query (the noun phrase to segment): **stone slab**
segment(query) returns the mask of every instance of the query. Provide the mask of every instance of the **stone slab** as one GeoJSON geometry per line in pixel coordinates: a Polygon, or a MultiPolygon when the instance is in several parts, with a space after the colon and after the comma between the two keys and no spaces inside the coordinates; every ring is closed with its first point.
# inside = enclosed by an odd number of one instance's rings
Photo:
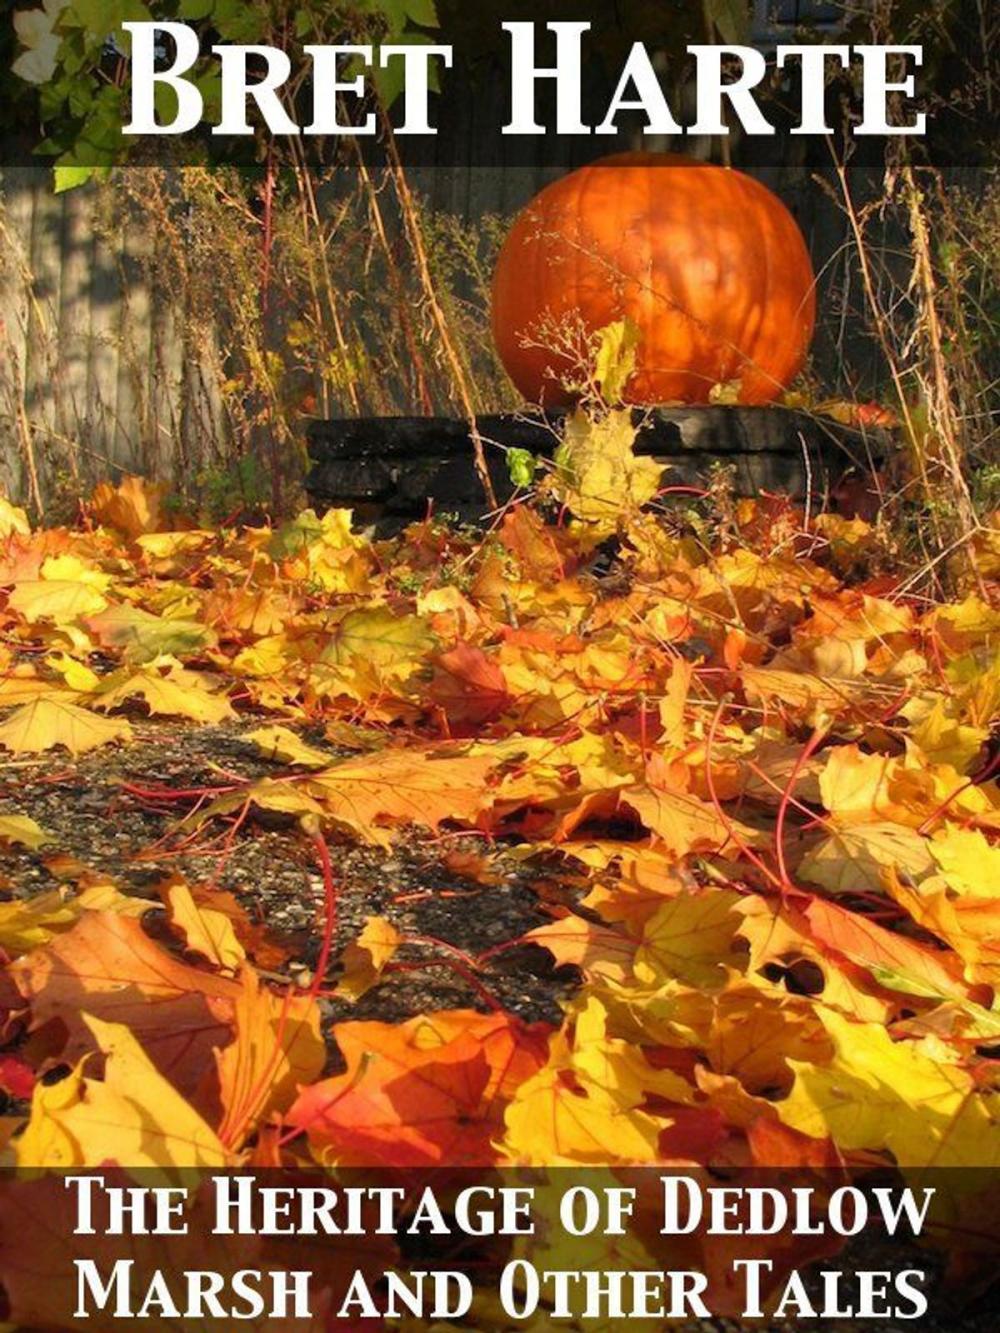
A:
{"type": "MultiPolygon", "coordinates": [[[[883,459],[889,442],[883,431],[857,431],[825,418],[790,409],[712,406],[695,408],[662,408],[637,414],[637,452],[663,461],[665,485],[702,483],[715,463],[731,468],[739,494],[780,491],[802,500],[808,492],[817,502],[847,475],[869,471],[883,459]]],[[[335,418],[313,423],[307,436],[311,469],[305,485],[312,503],[320,508],[338,506],[358,508],[366,518],[391,520],[423,516],[429,504],[467,520],[481,516],[485,506],[474,467],[468,423],[456,418],[405,417],[335,418]]],[[[487,415],[477,419],[498,498],[507,499],[513,492],[505,461],[505,449],[516,446],[549,457],[558,443],[559,415],[487,415]]]]}

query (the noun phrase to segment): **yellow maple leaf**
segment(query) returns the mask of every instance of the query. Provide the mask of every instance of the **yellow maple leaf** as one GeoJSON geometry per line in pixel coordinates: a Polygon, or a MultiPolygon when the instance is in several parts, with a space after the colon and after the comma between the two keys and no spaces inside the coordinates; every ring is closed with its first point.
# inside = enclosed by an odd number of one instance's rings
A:
{"type": "Polygon", "coordinates": [[[183,717],[213,726],[233,716],[233,710],[226,695],[216,692],[218,683],[202,673],[188,671],[172,658],[155,660],[140,670],[133,672],[126,668],[105,678],[93,706],[105,710],[113,709],[134,698],[142,697],[151,714],[183,717]]]}
{"type": "Polygon", "coordinates": [[[161,506],[167,488],[130,474],[116,488],[105,482],[96,488],[91,498],[91,507],[98,522],[116,529],[132,539],[155,530],[159,526],[161,506]]]}
{"type": "Polygon", "coordinates": [[[385,607],[371,607],[349,612],[338,624],[331,642],[321,655],[321,662],[333,665],[350,666],[358,658],[395,677],[404,677],[417,667],[436,646],[437,641],[421,617],[413,615],[400,615],[385,607]]]}
{"type": "MultiPolygon", "coordinates": [[[[644,924],[660,907],[664,900],[684,891],[688,884],[685,872],[678,864],[675,857],[655,848],[641,844],[620,844],[617,879],[589,878],[591,887],[582,904],[608,922],[623,922],[634,935],[641,935],[644,924]]],[[[582,856],[574,844],[562,844],[560,850],[583,860],[584,864],[590,864],[586,847],[582,856]]],[[[607,844],[609,850],[615,844],[607,844]]]]}
{"type": "Polygon", "coordinates": [[[60,698],[72,701],[74,692],[50,680],[41,678],[33,666],[21,664],[0,675],[0,709],[13,708],[41,697],[60,698]]]}
{"type": "Polygon", "coordinates": [[[207,626],[183,616],[158,616],[134,605],[111,606],[86,620],[86,630],[104,647],[112,650],[127,662],[146,663],[162,655],[172,654],[179,655],[194,653],[215,644],[215,635],[207,626]]]}
{"type": "Polygon", "coordinates": [[[734,910],[740,902],[740,895],[720,888],[698,892],[683,892],[667,900],[646,923],[634,963],[635,978],[642,983],[652,986],[674,978],[696,985],[714,988],[725,983],[725,965],[736,966],[736,939],[741,926],[741,917],[734,910]]]}
{"type": "Polygon", "coordinates": [[[321,819],[325,812],[322,804],[304,791],[302,783],[293,783],[280,779],[261,779],[246,788],[220,797],[201,810],[189,816],[190,821],[199,824],[215,816],[240,809],[248,802],[260,809],[299,817],[307,815],[321,819]]]}
{"type": "Polygon", "coordinates": [[[798,866],[798,877],[837,893],[882,892],[885,871],[892,866],[900,869],[913,879],[919,879],[933,868],[930,843],[913,828],[889,821],[839,826],[837,817],[833,816],[828,826],[829,834],[805,856],[798,866]]]}
{"type": "Polygon", "coordinates": [[[46,657],[45,664],[60,675],[68,689],[79,694],[92,694],[100,688],[101,678],[85,664],[65,653],[58,653],[46,657]]]}
{"type": "Polygon", "coordinates": [[[196,903],[188,886],[182,881],[174,881],[161,890],[165,897],[171,924],[182,933],[189,949],[205,958],[208,962],[223,970],[233,971],[246,959],[245,951],[236,937],[231,918],[223,913],[196,903]]]}
{"type": "Polygon", "coordinates": [[[363,538],[351,531],[352,511],[334,509],[326,512],[320,520],[312,510],[306,510],[272,536],[269,546],[272,555],[283,562],[283,570],[291,576],[317,583],[330,593],[363,593],[368,591],[372,557],[363,538]]]}
{"type": "Polygon", "coordinates": [[[60,626],[103,611],[109,604],[100,591],[84,582],[41,579],[35,580],[20,580],[8,597],[8,605],[30,624],[45,619],[60,626]]]}
{"type": "Polygon", "coordinates": [[[240,974],[241,992],[234,1009],[234,1039],[216,1054],[221,1102],[225,1112],[218,1131],[222,1141],[238,1146],[262,1122],[276,1112],[287,1110],[300,1086],[310,1085],[321,1075],[326,1059],[326,1047],[320,1031],[319,1005],[306,997],[279,997],[262,988],[253,970],[245,967],[240,974]]]}
{"type": "Polygon", "coordinates": [[[994,810],[985,793],[971,785],[949,764],[930,764],[920,753],[910,750],[904,758],[862,752],[857,745],[843,745],[830,750],[820,778],[821,798],[826,809],[836,816],[841,827],[854,823],[878,823],[888,820],[918,828],[937,812],[947,811],[953,818],[971,814],[988,816],[994,810]]]}
{"type": "Polygon", "coordinates": [[[710,1003],[710,1013],[702,1046],[715,1073],[736,1077],[751,1095],[774,1094],[776,1090],[787,1091],[793,1079],[790,1061],[825,1062],[833,1052],[829,1040],[810,1003],[797,997],[778,994],[764,995],[753,981],[734,977],[721,993],[704,997],[710,1003]]]}
{"type": "Polygon", "coordinates": [[[668,1101],[684,1104],[693,1101],[693,1088],[684,1078],[669,1069],[659,1069],[649,1063],[640,1044],[615,1037],[609,1011],[602,998],[592,995],[581,998],[580,1007],[573,1017],[572,1054],[571,1069],[592,1093],[597,1090],[618,1101],[639,1105],[654,1094],[668,1101]]]}
{"type": "Polygon", "coordinates": [[[814,530],[830,543],[833,556],[841,565],[848,565],[859,553],[864,553],[873,542],[874,530],[869,523],[858,517],[849,519],[838,513],[823,513],[816,516],[813,521],[814,530]]]}
{"type": "Polygon", "coordinates": [[[967,655],[952,664],[947,674],[955,684],[961,710],[961,718],[967,725],[988,727],[1000,714],[1000,651],[994,651],[992,659],[984,669],[982,652],[975,652],[967,655]]]}
{"type": "Polygon", "coordinates": [[[31,1168],[93,1166],[114,1162],[130,1167],[220,1167],[230,1164],[230,1155],[209,1125],[156,1069],[127,1027],[84,1014],[84,1019],[106,1061],[103,1082],[84,1077],[84,1062],[58,1084],[36,1084],[28,1126],[13,1146],[17,1165],[31,1168]]]}
{"type": "Polygon", "coordinates": [[[204,530],[188,530],[176,532],[145,533],[136,539],[136,544],[142,551],[155,560],[169,562],[173,557],[202,549],[211,543],[213,536],[212,532],[204,530]]]}
{"type": "Polygon", "coordinates": [[[959,637],[965,646],[982,642],[1000,633],[1000,611],[988,605],[978,595],[970,595],[960,602],[947,604],[933,609],[920,622],[925,630],[942,632],[951,639],[959,637]]]}
{"type": "Polygon", "coordinates": [[[362,930],[358,936],[347,945],[342,954],[343,971],[336,988],[336,993],[353,1001],[357,1000],[378,983],[385,967],[392,959],[403,941],[403,937],[385,917],[369,916],[365,920],[362,930]]]}
{"type": "Polygon", "coordinates": [[[298,735],[287,728],[274,724],[246,733],[244,739],[254,744],[263,757],[275,762],[297,767],[320,769],[330,767],[335,761],[335,756],[305,743],[298,735]]]}
{"type": "MultiPolygon", "coordinates": [[[[804,965],[821,988],[822,1001],[828,1007],[859,1021],[885,1022],[893,1011],[884,994],[863,970],[874,966],[860,946],[849,959],[858,966],[848,969],[840,966],[811,935],[808,921],[785,909],[779,904],[756,895],[747,895],[741,899],[736,909],[741,917],[740,934],[749,946],[749,957],[743,968],[747,980],[771,998],[787,994],[782,977],[785,968],[804,965]],[[779,967],[778,980],[767,980],[771,965],[779,967]]],[[[944,969],[925,975],[903,976],[912,960],[904,952],[903,958],[880,959],[880,964],[894,965],[902,989],[917,995],[948,993],[933,988],[951,980],[953,990],[956,982],[944,969]]],[[[845,920],[853,921],[849,914],[841,913],[845,920]]],[[[852,943],[841,941],[846,950],[852,943]]]]}
{"type": "Polygon", "coordinates": [[[283,633],[265,636],[249,647],[242,649],[229,664],[232,672],[237,675],[255,678],[273,677],[285,672],[296,657],[295,642],[287,635],[283,633]]]}
{"type": "Polygon", "coordinates": [[[77,905],[58,888],[29,898],[0,903],[0,946],[12,957],[45,944],[58,930],[70,928],[79,917],[77,905]]]}
{"type": "Polygon", "coordinates": [[[910,735],[913,742],[931,762],[953,766],[960,774],[967,774],[978,766],[983,746],[990,736],[989,725],[971,725],[962,721],[956,714],[954,702],[939,695],[929,699],[925,697],[912,700],[900,711],[911,723],[910,735]]]}
{"type": "MultiPolygon", "coordinates": [[[[500,1147],[511,1164],[547,1166],[592,1164],[603,1165],[613,1162],[653,1163],[658,1159],[658,1135],[669,1122],[654,1117],[640,1108],[645,1095],[636,1096],[634,1088],[624,1091],[601,1081],[609,1072],[602,1068],[597,1079],[590,1079],[584,1071],[575,1072],[573,1047],[565,1031],[551,1040],[549,1060],[543,1068],[520,1084],[505,1113],[505,1135],[500,1147]]],[[[591,1048],[588,1064],[600,1063],[600,1056],[591,1048]]]]}
{"type": "Polygon", "coordinates": [[[492,795],[484,786],[495,762],[490,756],[446,750],[394,748],[372,755],[362,755],[345,761],[298,784],[333,819],[371,843],[388,846],[390,841],[385,826],[409,824],[436,829],[447,818],[469,823],[491,804],[492,795]]]}
{"type": "Polygon", "coordinates": [[[1000,1166],[1000,1098],[978,1092],[970,1075],[957,1065],[930,1058],[908,1041],[894,1042],[884,1026],[872,1023],[854,1023],[822,1005],[817,1011],[834,1047],[834,1058],[824,1064],[791,1060],[796,1079],[789,1096],[775,1105],[782,1122],[816,1139],[829,1135],[842,1150],[888,1151],[903,1167],[1000,1166]]]}
{"type": "Polygon", "coordinates": [[[39,697],[17,709],[0,727],[0,745],[14,753],[37,753],[61,746],[75,756],[118,740],[130,740],[132,730],[126,721],[99,717],[92,712],[60,698],[39,697]]]}
{"type": "Polygon", "coordinates": [[[319,773],[292,780],[260,780],[249,787],[219,798],[198,815],[199,821],[238,808],[248,800],[262,808],[300,815],[317,815],[347,829],[372,845],[390,847],[392,827],[407,825],[436,829],[445,819],[471,823],[492,805],[493,793],[484,785],[496,761],[487,755],[445,749],[400,747],[358,756],[333,764],[319,773]]]}
{"type": "Polygon", "coordinates": [[[866,641],[863,637],[848,637],[828,636],[813,645],[811,652],[814,669],[823,680],[855,680],[865,674],[868,664],[866,641]]]}
{"type": "Polygon", "coordinates": [[[633,320],[626,318],[607,325],[593,336],[597,346],[594,362],[594,378],[600,390],[603,401],[611,407],[623,401],[628,383],[635,370],[640,331],[633,320]]]}
{"type": "Polygon", "coordinates": [[[43,580],[80,584],[85,585],[102,593],[107,592],[113,583],[113,576],[105,571],[96,567],[89,561],[72,554],[64,554],[47,557],[42,564],[40,573],[43,580]]]}
{"type": "Polygon", "coordinates": [[[21,815],[0,815],[0,841],[24,846],[35,851],[44,845],[53,841],[52,837],[42,829],[34,819],[21,815]]]}
{"type": "Polygon", "coordinates": [[[1000,923],[998,919],[996,895],[987,891],[981,896],[966,894],[957,897],[951,893],[944,877],[933,876],[917,887],[902,882],[895,870],[889,870],[886,878],[887,890],[919,926],[948,943],[965,965],[965,975],[968,980],[1000,989],[1000,923]]]}
{"type": "Polygon", "coordinates": [[[636,942],[622,931],[598,925],[574,914],[536,928],[525,935],[524,940],[541,946],[552,954],[558,966],[571,965],[580,969],[588,981],[600,980],[622,982],[631,977],[636,948],[636,942]]]}
{"type": "Polygon", "coordinates": [[[982,898],[1000,898],[1000,847],[991,844],[980,830],[968,830],[949,824],[938,831],[928,844],[929,852],[951,891],[959,895],[969,895],[982,898]]]}
{"type": "Polygon", "coordinates": [[[579,410],[567,420],[563,439],[554,457],[556,490],[576,518],[594,529],[595,534],[614,532],[628,515],[651,501],[661,486],[663,468],[654,459],[637,457],[634,451],[636,431],[630,410],[620,409],[595,418],[579,410]]]}
{"type": "Polygon", "coordinates": [[[671,666],[671,672],[658,708],[660,724],[662,729],[660,743],[666,750],[681,751],[689,740],[685,711],[694,674],[694,665],[682,658],[676,658],[671,666]]]}
{"type": "Polygon", "coordinates": [[[646,827],[660,840],[667,850],[680,857],[695,851],[718,851],[730,842],[734,832],[752,844],[758,836],[734,819],[726,823],[713,805],[689,792],[644,785],[623,788],[622,800],[635,810],[646,827]]]}
{"type": "Polygon", "coordinates": [[[575,769],[579,784],[574,790],[580,794],[609,792],[626,784],[634,777],[634,763],[608,735],[587,731],[577,738],[554,747],[547,738],[517,735],[505,740],[476,741],[469,747],[471,754],[491,759],[498,766],[513,761],[515,771],[502,774],[496,789],[497,803],[520,802],[574,804],[573,796],[567,794],[565,776],[568,768],[575,769]]]}
{"type": "Polygon", "coordinates": [[[518,710],[524,726],[546,730],[570,719],[588,721],[588,709],[593,709],[594,700],[575,678],[565,673],[560,665],[539,654],[527,652],[518,646],[501,648],[498,659],[509,695],[518,700],[518,710]]]}
{"type": "Polygon", "coordinates": [[[112,912],[122,916],[143,917],[152,906],[148,900],[123,895],[111,882],[97,882],[86,887],[74,898],[60,887],[30,897],[0,904],[0,945],[9,955],[16,956],[42,946],[55,936],[69,930],[85,912],[94,911],[112,912]]]}
{"type": "Polygon", "coordinates": [[[771,704],[778,703],[803,710],[805,718],[811,725],[816,725],[829,716],[834,716],[851,708],[858,698],[859,682],[842,679],[828,680],[815,673],[763,667],[744,666],[741,670],[741,679],[749,700],[771,704]]]}
{"type": "Polygon", "coordinates": [[[0,539],[5,539],[13,535],[22,536],[29,536],[31,531],[30,524],[26,513],[23,509],[16,507],[4,496],[0,493],[0,539]]]}

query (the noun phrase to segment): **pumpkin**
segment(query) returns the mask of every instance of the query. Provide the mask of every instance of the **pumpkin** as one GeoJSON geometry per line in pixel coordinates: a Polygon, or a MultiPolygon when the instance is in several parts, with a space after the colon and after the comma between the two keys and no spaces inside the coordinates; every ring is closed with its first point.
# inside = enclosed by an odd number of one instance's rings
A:
{"type": "Polygon", "coordinates": [[[635,371],[626,386],[625,398],[640,405],[709,402],[715,386],[727,385],[726,399],[757,405],[773,400],[801,369],[811,341],[815,317],[814,274],[799,227],[783,203],[761,183],[739,171],[672,155],[632,154],[603,159],[550,184],[516,219],[498,258],[493,287],[492,320],[497,349],[517,389],[530,401],[561,406],[570,397],[559,381],[574,370],[574,332],[590,335],[622,319],[631,319],[639,335],[635,371]]]}

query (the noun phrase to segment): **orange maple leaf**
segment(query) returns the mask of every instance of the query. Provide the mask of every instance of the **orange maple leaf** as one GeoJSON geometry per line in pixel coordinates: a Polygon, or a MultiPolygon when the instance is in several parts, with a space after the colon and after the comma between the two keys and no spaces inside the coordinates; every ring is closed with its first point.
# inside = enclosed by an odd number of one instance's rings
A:
{"type": "Polygon", "coordinates": [[[66,1030],[62,1058],[72,1062],[95,1048],[84,1015],[127,1026],[158,1070],[185,1094],[192,1097],[213,1064],[213,1050],[226,1046],[231,1039],[234,1007],[240,995],[240,986],[230,979],[193,968],[171,957],[146,934],[139,920],[112,913],[88,911],[70,931],[11,964],[10,975],[30,1009],[34,1028],[53,1021],[66,1030]]]}
{"type": "Polygon", "coordinates": [[[547,1029],[540,1025],[529,1026],[503,1014],[484,1016],[471,1011],[451,1011],[413,1019],[397,1026],[376,1022],[343,1023],[334,1032],[347,1066],[345,1072],[304,1090],[287,1116],[289,1124],[307,1133],[312,1150],[322,1162],[352,1165],[408,1167],[437,1165],[460,1166],[486,1165],[500,1159],[493,1142],[501,1133],[504,1107],[518,1085],[543,1065],[547,1052],[547,1029]]]}
{"type": "Polygon", "coordinates": [[[479,648],[460,642],[452,649],[438,655],[429,692],[430,699],[443,709],[449,723],[481,725],[498,717],[509,705],[510,699],[504,674],[497,661],[479,648]]]}

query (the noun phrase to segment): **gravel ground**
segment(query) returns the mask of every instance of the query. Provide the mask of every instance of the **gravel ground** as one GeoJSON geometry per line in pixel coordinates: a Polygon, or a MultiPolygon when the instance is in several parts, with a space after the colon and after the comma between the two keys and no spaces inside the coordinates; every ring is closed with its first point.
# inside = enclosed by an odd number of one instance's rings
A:
{"type": "MultiPolygon", "coordinates": [[[[223,784],[232,773],[253,778],[282,772],[260,756],[243,734],[259,725],[257,721],[191,728],[143,719],[132,744],[120,750],[99,750],[74,762],[45,757],[8,763],[0,775],[0,813],[31,815],[54,840],[36,853],[14,848],[0,852],[0,888],[9,896],[28,896],[61,883],[58,865],[46,868],[54,853],[68,855],[113,879],[123,891],[156,900],[155,886],[170,874],[235,894],[253,921],[266,926],[292,975],[316,962],[323,884],[311,849],[290,818],[262,812],[249,819],[223,853],[217,848],[226,828],[220,823],[204,829],[196,842],[183,848],[184,832],[176,827],[186,807],[153,809],[123,790],[122,784],[187,789],[223,784]]],[[[410,836],[391,852],[330,840],[337,889],[337,952],[358,934],[368,916],[385,915],[404,936],[439,940],[472,955],[515,939],[549,919],[531,886],[531,874],[512,860],[497,857],[498,883],[483,885],[450,871],[442,859],[446,845],[475,851],[480,840],[464,838],[459,843],[410,836]]],[[[480,995],[449,966],[430,967],[390,978],[354,1004],[336,1001],[327,1005],[331,1020],[352,1017],[398,1021],[418,1013],[459,1006],[486,1007],[480,995]]],[[[480,980],[504,1007],[528,1021],[560,1021],[560,999],[572,992],[574,977],[553,968],[549,954],[537,947],[523,947],[503,952],[480,973],[480,980]]],[[[433,945],[406,945],[397,957],[403,962],[433,958],[433,945]]],[[[323,747],[322,736],[306,735],[308,743],[323,747]]]]}
{"type": "MultiPolygon", "coordinates": [[[[123,891],[158,902],[155,886],[171,873],[233,893],[270,938],[267,966],[293,978],[315,964],[324,888],[310,847],[289,819],[267,815],[247,821],[221,856],[216,843],[226,828],[213,826],[184,847],[177,825],[185,807],[154,809],[123,791],[122,783],[182,789],[225,783],[226,775],[273,776],[281,770],[263,759],[243,734],[259,725],[257,719],[198,727],[142,718],[134,720],[135,741],[120,750],[99,750],[76,761],[48,756],[6,762],[0,772],[0,814],[30,814],[54,840],[39,852],[0,848],[0,898],[26,897],[65,882],[66,874],[52,856],[70,857],[113,879],[123,891]]],[[[512,940],[550,919],[525,867],[499,852],[493,859],[499,881],[485,886],[455,873],[444,864],[442,840],[408,836],[389,854],[377,848],[330,843],[337,886],[337,950],[356,937],[368,915],[384,915],[407,937],[438,940],[472,955],[512,940]]],[[[480,995],[450,967],[431,965],[389,978],[354,1004],[338,1000],[324,1002],[327,1023],[353,1018],[395,1021],[446,1007],[486,1007],[480,995]]],[[[559,1022],[561,1004],[577,983],[572,969],[556,969],[544,949],[520,946],[503,952],[476,972],[479,980],[504,1007],[529,1021],[559,1022]]],[[[808,1319],[799,1323],[836,1333],[914,1329],[926,1333],[996,1333],[1000,1317],[987,1301],[965,1314],[945,1313],[950,1302],[932,1301],[932,1314],[921,1321],[808,1319]]],[[[865,1237],[829,1266],[847,1269],[929,1267],[926,1251],[902,1257],[896,1244],[880,1254],[877,1242],[865,1237]]],[[[795,1325],[790,1320],[763,1326],[716,1319],[681,1325],[692,1333],[724,1333],[754,1326],[761,1333],[785,1333],[795,1325]]],[[[432,944],[404,945],[399,960],[418,961],[434,957],[432,944]]],[[[478,840],[462,838],[462,851],[475,850],[478,840]]],[[[323,747],[323,736],[306,733],[308,743],[323,747]]],[[[343,752],[327,746],[333,759],[343,752]]],[[[331,1068],[337,1063],[331,1042],[331,1068]]]]}

